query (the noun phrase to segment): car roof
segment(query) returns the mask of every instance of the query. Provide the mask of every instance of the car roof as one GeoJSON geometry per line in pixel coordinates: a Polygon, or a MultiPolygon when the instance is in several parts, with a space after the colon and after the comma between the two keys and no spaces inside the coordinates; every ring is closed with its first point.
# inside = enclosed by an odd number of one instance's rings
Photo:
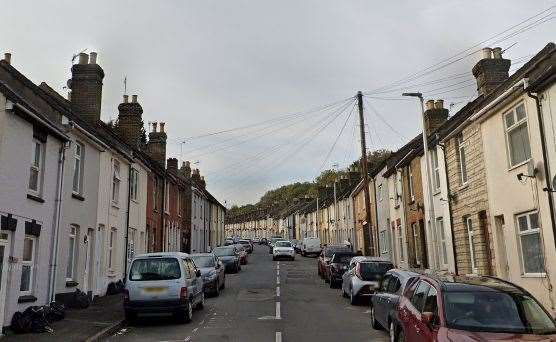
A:
{"type": "Polygon", "coordinates": [[[186,258],[190,257],[190,255],[186,253],[180,252],[155,252],[153,253],[148,253],[140,254],[134,257],[134,259],[145,258],[168,257],[173,257],[186,258]]]}
{"type": "Polygon", "coordinates": [[[371,262],[388,263],[393,264],[391,261],[385,258],[378,257],[362,256],[357,256],[352,259],[352,262],[371,262]]]}
{"type": "Polygon", "coordinates": [[[522,288],[510,282],[495,277],[475,275],[463,275],[441,274],[431,273],[433,274],[425,274],[421,275],[421,278],[429,278],[429,279],[437,282],[445,292],[476,292],[480,291],[485,292],[501,292],[513,294],[528,294],[528,292],[522,288]]]}
{"type": "Polygon", "coordinates": [[[194,253],[189,255],[191,256],[189,257],[197,257],[201,256],[208,257],[212,257],[216,256],[212,253],[194,253]]]}

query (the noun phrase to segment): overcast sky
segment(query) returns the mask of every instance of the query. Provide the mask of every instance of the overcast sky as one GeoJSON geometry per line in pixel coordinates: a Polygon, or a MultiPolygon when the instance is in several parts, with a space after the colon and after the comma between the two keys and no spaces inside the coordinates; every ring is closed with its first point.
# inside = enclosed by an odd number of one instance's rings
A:
{"type": "MultiPolygon", "coordinates": [[[[115,119],[123,91],[123,78],[127,74],[129,94],[137,94],[144,109],[143,121],[165,121],[168,134],[168,156],[196,162],[214,195],[226,204],[255,202],[266,190],[295,181],[311,180],[324,168],[343,167],[356,159],[359,152],[355,112],[349,117],[352,106],[349,101],[320,111],[310,110],[353,96],[357,90],[369,91],[402,78],[453,55],[555,4],[551,0],[434,1],[287,1],[241,0],[157,1],[12,1],[3,9],[0,47],[13,55],[13,65],[38,84],[44,80],[63,95],[70,72],[72,55],[84,49],[99,52],[98,62],[105,70],[102,119],[115,119]],[[277,118],[281,119],[262,125],[213,136],[191,139],[186,138],[258,123],[277,118]],[[330,155],[326,158],[344,124],[345,128],[330,155]],[[310,111],[298,116],[283,115],[310,111]]],[[[366,107],[368,148],[396,148],[419,132],[420,125],[417,102],[399,100],[398,86],[390,93],[374,95],[388,100],[367,98],[373,109],[366,107]]],[[[454,104],[451,115],[476,93],[470,70],[481,55],[477,53],[404,85],[428,83],[411,87],[454,104]]],[[[522,62],[555,38],[556,20],[550,20],[527,31],[500,41],[497,45],[506,48],[515,43],[503,56],[522,62]]]]}

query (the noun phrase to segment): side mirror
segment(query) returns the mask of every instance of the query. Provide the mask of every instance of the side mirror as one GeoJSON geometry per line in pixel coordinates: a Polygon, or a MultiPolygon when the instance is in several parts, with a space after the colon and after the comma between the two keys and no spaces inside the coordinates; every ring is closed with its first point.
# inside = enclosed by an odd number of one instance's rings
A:
{"type": "Polygon", "coordinates": [[[196,270],[196,274],[195,272],[196,276],[197,277],[201,277],[201,271],[200,270],[196,270]]]}
{"type": "Polygon", "coordinates": [[[221,265],[219,261],[218,264],[217,262],[215,268],[218,269],[220,269],[221,265]]]}
{"type": "Polygon", "coordinates": [[[434,325],[435,321],[435,317],[434,313],[430,312],[423,312],[421,315],[421,321],[427,325],[430,326],[434,325]]]}

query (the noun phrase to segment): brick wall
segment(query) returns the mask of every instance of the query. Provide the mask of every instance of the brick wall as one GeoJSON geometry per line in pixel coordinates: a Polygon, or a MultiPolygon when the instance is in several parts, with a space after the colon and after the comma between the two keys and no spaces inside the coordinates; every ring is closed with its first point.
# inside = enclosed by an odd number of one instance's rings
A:
{"type": "Polygon", "coordinates": [[[472,273],[469,237],[464,221],[465,216],[471,218],[474,234],[472,242],[474,247],[476,258],[476,266],[478,274],[493,274],[491,265],[495,262],[490,240],[490,226],[488,226],[488,219],[479,219],[483,217],[489,218],[488,199],[481,133],[478,125],[474,123],[462,131],[464,141],[468,180],[467,185],[462,184],[460,177],[460,161],[457,142],[455,137],[446,142],[446,151],[447,175],[450,191],[450,203],[452,210],[452,224],[454,235],[458,273],[463,274],[472,273]]]}

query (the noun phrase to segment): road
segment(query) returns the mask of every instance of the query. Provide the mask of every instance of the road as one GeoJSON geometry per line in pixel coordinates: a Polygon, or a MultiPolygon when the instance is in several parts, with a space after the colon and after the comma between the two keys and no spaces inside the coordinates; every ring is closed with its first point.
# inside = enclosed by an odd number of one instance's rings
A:
{"type": "Polygon", "coordinates": [[[249,265],[243,266],[240,274],[226,274],[226,288],[219,297],[206,299],[204,310],[194,312],[194,317],[191,323],[179,324],[168,318],[151,318],[139,320],[134,326],[124,328],[111,337],[109,341],[235,341],[321,341],[325,342],[350,341],[388,341],[387,334],[382,331],[375,331],[370,327],[368,306],[351,306],[348,301],[341,296],[339,289],[331,289],[317,275],[316,258],[307,258],[297,255],[295,261],[287,261],[273,262],[266,246],[256,246],[255,251],[249,257],[249,265]]]}

